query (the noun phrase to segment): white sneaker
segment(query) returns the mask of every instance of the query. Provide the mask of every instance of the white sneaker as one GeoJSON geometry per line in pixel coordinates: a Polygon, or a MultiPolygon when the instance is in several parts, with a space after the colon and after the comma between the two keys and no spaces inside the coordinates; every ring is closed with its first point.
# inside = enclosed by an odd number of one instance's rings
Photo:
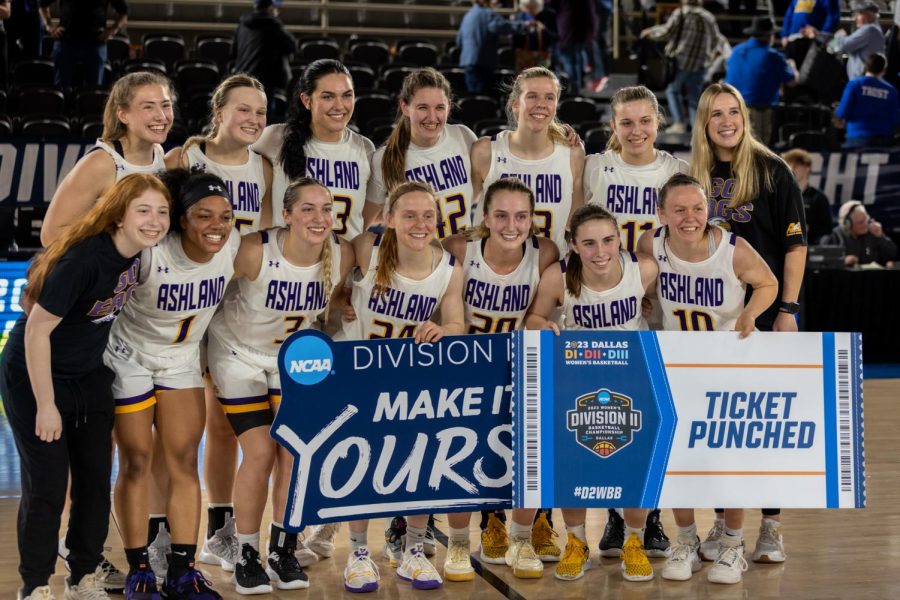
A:
{"type": "Polygon", "coordinates": [[[701,559],[707,561],[715,561],[720,553],[719,544],[720,540],[724,533],[724,519],[717,518],[704,541],[700,544],[699,554],[701,559]]]}
{"type": "Polygon", "coordinates": [[[328,523],[317,526],[305,541],[307,548],[322,558],[328,558],[334,555],[335,549],[334,539],[338,531],[341,523],[328,523]]]}
{"type": "Polygon", "coordinates": [[[442,585],[442,579],[435,568],[425,555],[422,543],[417,543],[415,546],[408,548],[403,552],[401,565],[397,568],[397,574],[400,578],[411,582],[413,589],[436,589],[442,585]]]}
{"type": "Polygon", "coordinates": [[[742,578],[742,573],[748,569],[748,564],[744,557],[744,548],[743,543],[736,546],[729,546],[724,544],[720,545],[721,550],[719,555],[708,573],[708,581],[713,583],[730,584],[735,584],[741,582],[742,578]]]}
{"type": "Polygon", "coordinates": [[[198,557],[198,561],[205,564],[217,565],[227,572],[233,572],[235,563],[240,557],[240,551],[235,530],[235,522],[233,517],[228,517],[223,526],[215,532],[213,536],[205,540],[198,557]]]}
{"type": "Polygon", "coordinates": [[[670,550],[671,553],[664,566],[662,573],[662,577],[669,580],[684,581],[688,580],[692,577],[692,573],[701,570],[701,561],[698,555],[698,550],[700,546],[700,541],[698,536],[693,543],[685,543],[679,538],[670,550]]]}
{"type": "Polygon", "coordinates": [[[670,134],[683,134],[687,133],[687,128],[685,124],[678,122],[680,123],[674,123],[665,129],[663,133],[670,134]]]}
{"type": "Polygon", "coordinates": [[[305,539],[298,539],[297,547],[294,554],[301,567],[306,568],[319,561],[319,555],[310,549],[308,547],[305,539]]]}
{"type": "Polygon", "coordinates": [[[764,518],[759,529],[759,536],[752,557],[753,562],[762,563],[780,563],[786,560],[783,543],[783,539],[780,532],[781,528],[781,524],[773,520],[764,518]]]}
{"type": "MultiPolygon", "coordinates": [[[[101,555],[101,561],[95,569],[94,575],[99,586],[106,591],[115,593],[122,592],[125,586],[126,574],[121,571],[103,555],[101,555]]],[[[69,551],[65,544],[65,537],[59,539],[58,546],[58,555],[63,560],[66,570],[71,571],[68,562],[67,562],[69,551]]],[[[111,551],[110,547],[104,547],[104,551],[111,551]]]]}
{"type": "Polygon", "coordinates": [[[470,554],[470,545],[468,539],[464,542],[450,539],[446,560],[443,567],[444,578],[450,581],[469,581],[474,579],[475,573],[471,563],[470,554]]]}
{"type": "Polygon", "coordinates": [[[543,574],[543,563],[537,555],[529,539],[511,539],[505,558],[505,562],[513,571],[514,576],[520,578],[540,578],[543,574]]]}
{"type": "Polygon", "coordinates": [[[32,591],[27,597],[22,595],[22,590],[20,589],[17,595],[17,600],[56,600],[49,586],[39,586],[32,591]]]}
{"type": "Polygon", "coordinates": [[[168,531],[161,527],[154,541],[148,547],[148,552],[150,567],[156,576],[158,585],[163,582],[168,569],[168,561],[167,556],[171,551],[171,537],[168,531]]]}
{"type": "Polygon", "coordinates": [[[64,596],[65,600],[109,600],[109,596],[95,576],[95,574],[88,574],[83,576],[78,584],[72,584],[68,576],[65,581],[66,588],[64,596]]]}
{"type": "Polygon", "coordinates": [[[379,570],[373,561],[372,561],[367,548],[363,547],[350,554],[347,561],[347,565],[344,571],[344,586],[346,591],[355,593],[364,592],[372,592],[377,590],[380,577],[379,570]]]}

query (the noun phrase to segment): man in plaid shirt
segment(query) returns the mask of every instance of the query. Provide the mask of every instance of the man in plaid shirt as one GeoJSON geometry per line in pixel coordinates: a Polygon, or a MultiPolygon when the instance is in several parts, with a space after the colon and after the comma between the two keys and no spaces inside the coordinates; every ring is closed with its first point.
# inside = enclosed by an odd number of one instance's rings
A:
{"type": "Polygon", "coordinates": [[[641,32],[641,37],[656,40],[668,40],[665,49],[665,55],[677,64],[674,77],[668,84],[666,93],[673,122],[665,133],[686,133],[688,128],[683,105],[687,105],[690,123],[694,122],[698,101],[702,91],[705,72],[713,59],[721,36],[714,16],[700,6],[700,0],[682,0],[682,6],[674,11],[664,24],[648,28],[641,32]]]}

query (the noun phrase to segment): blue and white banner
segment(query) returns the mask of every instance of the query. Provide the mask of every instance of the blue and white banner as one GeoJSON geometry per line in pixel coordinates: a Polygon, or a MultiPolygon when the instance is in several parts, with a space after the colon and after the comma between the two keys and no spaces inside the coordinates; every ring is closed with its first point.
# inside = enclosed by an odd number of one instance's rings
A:
{"type": "Polygon", "coordinates": [[[734,332],[565,332],[559,337],[545,330],[514,333],[514,505],[524,507],[747,507],[860,508],[866,506],[863,436],[861,335],[846,333],[754,334],[741,341],[734,332]]]}
{"type": "Polygon", "coordinates": [[[358,518],[422,513],[505,508],[510,506],[512,471],[510,335],[504,334],[447,337],[435,344],[417,343],[410,339],[335,342],[319,331],[307,330],[288,337],[279,354],[282,400],[271,434],[295,456],[285,526],[295,530],[303,525],[358,518]]]}

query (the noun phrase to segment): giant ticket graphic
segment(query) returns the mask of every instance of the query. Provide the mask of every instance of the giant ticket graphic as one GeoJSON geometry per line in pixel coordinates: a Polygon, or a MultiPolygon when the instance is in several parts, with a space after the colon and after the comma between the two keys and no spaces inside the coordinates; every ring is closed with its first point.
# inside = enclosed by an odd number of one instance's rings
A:
{"type": "Polygon", "coordinates": [[[752,507],[859,508],[865,506],[861,345],[859,333],[755,333],[741,341],[734,332],[572,332],[526,331],[513,333],[514,506],[600,507],[752,507]]]}

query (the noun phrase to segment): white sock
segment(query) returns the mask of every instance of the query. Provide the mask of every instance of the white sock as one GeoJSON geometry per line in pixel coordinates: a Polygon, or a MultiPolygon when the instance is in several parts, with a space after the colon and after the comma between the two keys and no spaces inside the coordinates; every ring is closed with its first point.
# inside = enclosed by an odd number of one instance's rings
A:
{"type": "Polygon", "coordinates": [[[418,544],[424,543],[427,526],[415,527],[408,524],[406,531],[406,547],[410,548],[418,544]]]}
{"type": "Polygon", "coordinates": [[[630,537],[632,533],[637,535],[639,540],[643,545],[644,533],[644,528],[636,528],[630,527],[626,524],[625,528],[624,537],[626,543],[630,537]]]}
{"type": "Polygon", "coordinates": [[[531,540],[532,525],[530,524],[525,525],[519,524],[512,520],[510,531],[510,537],[514,540],[531,540]]]}
{"type": "Polygon", "coordinates": [[[692,523],[690,526],[684,527],[677,527],[678,533],[678,537],[679,541],[681,541],[692,544],[696,542],[697,536],[697,530],[696,523],[692,523]]]}
{"type": "Polygon", "coordinates": [[[566,526],[567,533],[572,533],[575,537],[584,543],[586,543],[585,523],[581,523],[583,524],[572,526],[566,526]]]}
{"type": "Polygon", "coordinates": [[[243,547],[244,544],[248,544],[258,552],[259,550],[260,532],[258,531],[251,534],[245,534],[237,533],[237,538],[239,546],[243,547]]]}
{"type": "Polygon", "coordinates": [[[350,541],[351,545],[351,552],[354,552],[362,548],[367,548],[367,531],[358,532],[350,531],[349,536],[350,541]]]}
{"type": "Polygon", "coordinates": [[[725,545],[730,546],[736,546],[741,544],[743,540],[742,528],[732,529],[725,526],[725,534],[721,540],[725,545]]]}
{"type": "Polygon", "coordinates": [[[449,540],[464,543],[468,543],[470,539],[470,534],[469,527],[456,528],[450,527],[449,530],[449,540]]]}
{"type": "Polygon", "coordinates": [[[771,526],[777,529],[781,526],[781,522],[777,520],[765,517],[762,520],[762,524],[771,524],[771,526]]]}

